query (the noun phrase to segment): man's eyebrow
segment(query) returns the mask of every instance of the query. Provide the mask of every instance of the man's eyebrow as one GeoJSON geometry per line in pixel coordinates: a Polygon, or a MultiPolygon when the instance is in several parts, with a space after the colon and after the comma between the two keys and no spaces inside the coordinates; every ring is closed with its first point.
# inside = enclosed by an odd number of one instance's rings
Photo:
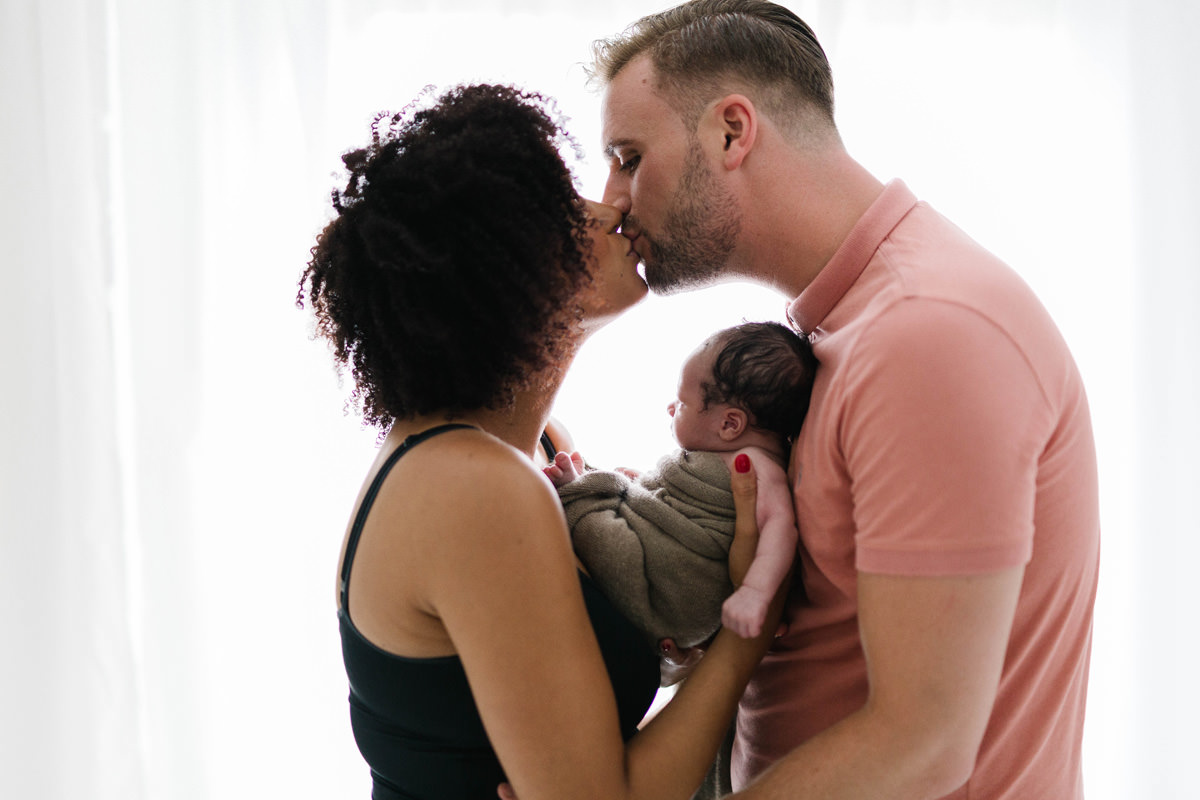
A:
{"type": "Polygon", "coordinates": [[[603,151],[605,156],[609,158],[613,158],[616,157],[616,151],[631,144],[633,140],[626,138],[609,141],[605,146],[603,151]]]}

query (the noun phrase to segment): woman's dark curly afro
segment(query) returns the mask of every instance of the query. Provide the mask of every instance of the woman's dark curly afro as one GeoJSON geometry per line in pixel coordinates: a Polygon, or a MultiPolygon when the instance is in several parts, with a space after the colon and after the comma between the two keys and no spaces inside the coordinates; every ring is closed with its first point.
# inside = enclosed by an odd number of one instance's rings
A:
{"type": "Polygon", "coordinates": [[[300,283],[298,307],[308,300],[314,312],[318,334],[329,340],[340,367],[351,372],[355,385],[351,398],[367,423],[384,431],[395,419],[434,413],[456,416],[472,410],[507,407],[531,378],[557,363],[572,340],[579,291],[589,280],[587,214],[559,148],[572,142],[550,113],[553,103],[541,95],[505,86],[474,85],[452,88],[429,107],[376,116],[370,144],[342,156],[350,175],[345,188],[332,194],[336,216],[320,234],[300,283]]]}

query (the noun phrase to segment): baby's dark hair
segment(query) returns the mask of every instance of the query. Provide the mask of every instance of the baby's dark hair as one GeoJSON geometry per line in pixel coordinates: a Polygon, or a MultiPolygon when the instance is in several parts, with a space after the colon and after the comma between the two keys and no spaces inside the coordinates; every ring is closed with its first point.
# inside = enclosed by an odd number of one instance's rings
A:
{"type": "Polygon", "coordinates": [[[716,403],[731,404],[743,409],[751,416],[751,425],[776,433],[786,442],[791,442],[799,431],[808,409],[817,363],[808,339],[781,324],[773,322],[750,322],[720,331],[708,340],[718,350],[714,363],[711,383],[705,382],[702,387],[705,406],[716,403]]]}
{"type": "Polygon", "coordinates": [[[344,189],[333,192],[334,219],[321,231],[300,284],[297,306],[312,305],[318,334],[329,340],[340,369],[348,369],[356,384],[349,401],[360,408],[365,422],[385,431],[395,419],[437,412],[455,416],[475,409],[507,407],[532,378],[557,363],[569,346],[579,310],[578,291],[590,280],[588,216],[559,148],[574,141],[561,129],[547,97],[505,86],[475,85],[452,88],[427,107],[415,103],[402,113],[377,115],[369,144],[342,156],[350,177],[344,189]]]}

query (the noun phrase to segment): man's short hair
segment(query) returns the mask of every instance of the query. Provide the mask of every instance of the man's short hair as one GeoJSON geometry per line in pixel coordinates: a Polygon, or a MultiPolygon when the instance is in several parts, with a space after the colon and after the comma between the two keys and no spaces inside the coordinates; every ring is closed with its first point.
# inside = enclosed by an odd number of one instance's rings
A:
{"type": "Polygon", "coordinates": [[[694,125],[704,107],[715,98],[742,87],[753,90],[752,100],[779,124],[790,130],[819,123],[834,130],[834,109],[832,75],[828,59],[810,27],[788,9],[765,0],[695,0],[642,18],[618,35],[593,42],[592,79],[606,85],[635,58],[648,54],[660,84],[656,87],[689,125],[694,125]]]}

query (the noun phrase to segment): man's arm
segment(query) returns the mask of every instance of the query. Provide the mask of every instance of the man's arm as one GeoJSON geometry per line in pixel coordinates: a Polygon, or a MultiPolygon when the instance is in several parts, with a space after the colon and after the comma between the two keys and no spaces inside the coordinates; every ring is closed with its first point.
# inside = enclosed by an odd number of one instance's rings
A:
{"type": "Polygon", "coordinates": [[[970,776],[994,703],[1024,570],[1019,567],[979,576],[938,578],[900,577],[860,573],[858,586],[860,630],[868,668],[869,698],[863,708],[785,756],[748,787],[733,796],[747,800],[797,800],[801,798],[886,798],[892,800],[941,797],[962,785],[970,776]]]}

